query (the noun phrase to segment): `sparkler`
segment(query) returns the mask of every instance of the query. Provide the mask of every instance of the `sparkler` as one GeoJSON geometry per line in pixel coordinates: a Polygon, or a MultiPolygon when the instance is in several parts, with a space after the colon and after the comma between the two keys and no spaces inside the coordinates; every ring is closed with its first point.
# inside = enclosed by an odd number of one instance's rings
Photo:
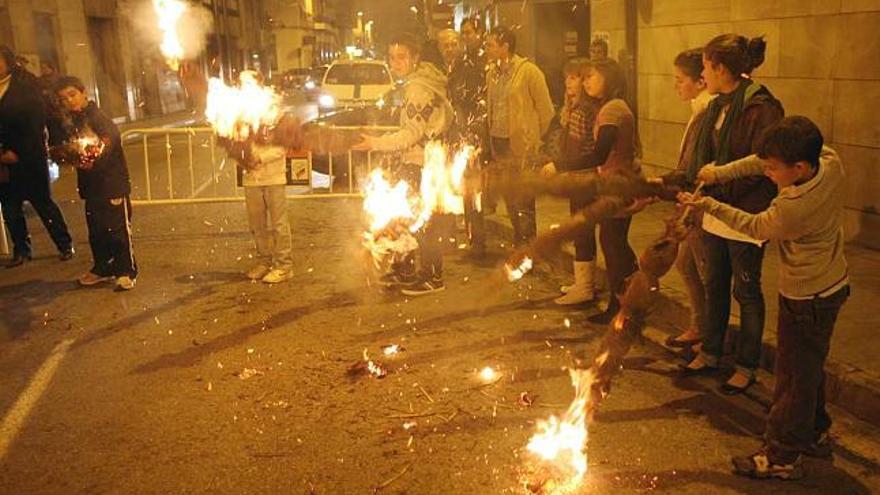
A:
{"type": "Polygon", "coordinates": [[[188,9],[187,4],[179,0],[153,0],[153,7],[158,19],[158,26],[163,35],[162,41],[160,45],[160,50],[169,66],[173,70],[178,71],[180,62],[184,55],[184,49],[181,42],[178,29],[178,25],[182,17],[188,9]]]}
{"type": "Polygon", "coordinates": [[[272,89],[261,84],[256,73],[244,70],[239,77],[239,84],[235,86],[226,85],[221,79],[213,78],[209,79],[207,104],[205,113],[208,121],[218,136],[230,138],[236,141],[245,141],[262,128],[274,125],[280,117],[280,98],[272,89]]]}

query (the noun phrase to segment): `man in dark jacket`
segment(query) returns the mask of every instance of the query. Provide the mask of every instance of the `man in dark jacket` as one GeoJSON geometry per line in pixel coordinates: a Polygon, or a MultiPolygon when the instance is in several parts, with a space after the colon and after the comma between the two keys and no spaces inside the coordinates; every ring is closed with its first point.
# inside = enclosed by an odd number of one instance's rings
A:
{"type": "Polygon", "coordinates": [[[19,266],[31,259],[31,243],[23,208],[24,201],[29,201],[40,217],[60,253],[60,259],[65,261],[71,259],[74,252],[71,237],[62,214],[51,195],[45,136],[46,116],[41,93],[34,77],[15,64],[14,54],[7,47],[0,47],[0,168],[5,169],[0,172],[0,201],[4,218],[9,228],[14,246],[13,258],[6,267],[19,266]]]}
{"type": "Polygon", "coordinates": [[[79,279],[80,285],[89,286],[115,280],[117,291],[134,289],[137,272],[137,265],[132,251],[131,226],[130,179],[118,129],[111,119],[102,112],[94,102],[89,101],[83,83],[77,78],[68,76],[59,79],[55,87],[56,93],[71,117],[67,131],[68,141],[63,150],[58,150],[59,161],[70,163],[77,168],[78,188],[81,198],[85,200],[86,217],[89,233],[89,240],[94,260],[93,268],[79,279]]]}

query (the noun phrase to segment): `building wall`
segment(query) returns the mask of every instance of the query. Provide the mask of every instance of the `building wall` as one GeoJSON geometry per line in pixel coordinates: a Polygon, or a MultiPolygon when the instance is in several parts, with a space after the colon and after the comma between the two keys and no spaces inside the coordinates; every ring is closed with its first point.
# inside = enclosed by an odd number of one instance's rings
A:
{"type": "MultiPolygon", "coordinates": [[[[847,238],[880,249],[880,118],[880,45],[880,0],[637,0],[638,34],[638,91],[640,130],[646,166],[669,169],[676,162],[680,140],[689,112],[688,105],[679,101],[673,91],[672,60],[681,50],[700,46],[718,34],[733,32],[748,36],[765,35],[768,45],[766,60],[753,74],[756,80],[766,85],[782,102],[788,115],[805,115],[817,123],[829,144],[840,153],[848,174],[846,221],[847,238]]],[[[624,0],[591,0],[592,29],[610,33],[612,54],[625,43],[624,0]]]]}

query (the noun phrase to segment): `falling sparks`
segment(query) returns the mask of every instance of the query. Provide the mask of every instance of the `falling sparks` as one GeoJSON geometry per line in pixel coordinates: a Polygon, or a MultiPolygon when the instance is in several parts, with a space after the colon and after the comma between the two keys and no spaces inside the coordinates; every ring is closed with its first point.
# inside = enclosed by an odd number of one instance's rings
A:
{"type": "Polygon", "coordinates": [[[554,415],[545,420],[538,421],[537,426],[538,432],[532,436],[527,446],[527,450],[539,458],[543,463],[547,464],[553,474],[550,479],[542,480],[541,492],[552,495],[572,494],[581,484],[588,470],[586,446],[588,440],[587,417],[587,407],[594,378],[591,370],[571,369],[569,373],[575,390],[575,398],[561,418],[554,415]]]}
{"type": "Polygon", "coordinates": [[[158,18],[158,26],[163,35],[160,50],[167,62],[169,67],[175,71],[179,69],[180,61],[183,57],[184,51],[180,38],[178,29],[180,20],[187,10],[187,4],[179,0],[153,0],[153,4],[154,10],[158,18]]]}
{"type": "Polygon", "coordinates": [[[272,89],[261,84],[256,73],[244,70],[239,77],[239,84],[235,86],[228,86],[219,78],[210,78],[207,102],[205,113],[207,119],[218,136],[230,138],[239,141],[246,140],[261,128],[274,125],[280,117],[280,98],[272,89]]]}
{"type": "Polygon", "coordinates": [[[527,273],[533,268],[533,263],[532,259],[528,257],[524,257],[518,266],[512,268],[509,264],[505,264],[505,270],[507,274],[507,277],[510,282],[518,281],[527,273]]]}

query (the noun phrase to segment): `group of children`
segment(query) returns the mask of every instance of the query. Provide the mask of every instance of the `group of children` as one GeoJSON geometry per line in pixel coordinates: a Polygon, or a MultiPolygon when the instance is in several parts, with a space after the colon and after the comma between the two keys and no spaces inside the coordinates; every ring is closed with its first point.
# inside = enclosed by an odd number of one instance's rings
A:
{"type": "MultiPolygon", "coordinates": [[[[692,103],[692,114],[685,128],[676,171],[654,180],[684,189],[678,200],[699,212],[695,227],[681,247],[676,264],[687,288],[692,313],[690,329],[668,341],[669,346],[691,348],[695,357],[682,367],[685,375],[718,373],[730,315],[731,292],[741,307],[741,325],[735,348],[735,369],[722,386],[723,393],[735,395],[753,385],[761,354],[765,312],[760,270],[767,241],[776,240],[780,246],[778,346],[775,363],[776,387],[762,448],[752,454],[733,458],[735,472],[752,477],[794,479],[803,475],[802,455],[828,457],[830,419],[825,409],[823,369],[836,317],[850,292],[843,249],[842,212],[845,184],[843,170],[835,152],[824,145],[822,134],[812,121],[802,116],[784,117],[781,103],[749,74],[763,62],[766,45],[762,38],[749,39],[730,34],[716,37],[701,48],[682,52],[675,60],[675,89],[681,98],[692,103]]],[[[566,102],[562,112],[563,138],[558,159],[544,166],[542,173],[641,174],[635,159],[634,119],[624,99],[623,73],[614,61],[571,63],[566,67],[566,102]]],[[[630,220],[645,204],[634,204],[623,215],[600,224],[600,243],[606,262],[610,302],[606,311],[590,319],[596,323],[607,322],[618,311],[617,298],[637,264],[627,239],[630,220]]],[[[595,239],[592,232],[575,242],[574,284],[563,288],[558,304],[580,304],[594,300],[595,239]]],[[[576,199],[571,202],[572,213],[585,207],[576,199]]]]}

